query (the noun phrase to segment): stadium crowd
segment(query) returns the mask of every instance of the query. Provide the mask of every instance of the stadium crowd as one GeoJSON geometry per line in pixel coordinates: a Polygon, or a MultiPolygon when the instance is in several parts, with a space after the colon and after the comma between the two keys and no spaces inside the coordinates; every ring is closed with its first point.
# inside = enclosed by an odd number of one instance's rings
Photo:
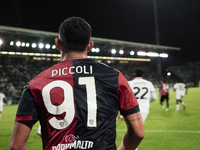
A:
{"type": "MultiPolygon", "coordinates": [[[[0,77],[0,87],[4,92],[8,99],[12,101],[12,103],[18,103],[21,93],[24,87],[30,79],[34,78],[34,77],[47,68],[58,62],[51,59],[37,60],[32,59],[34,58],[32,57],[13,57],[7,56],[5,57],[1,57],[0,72],[1,72],[0,77]]],[[[174,79],[176,78],[164,76],[166,75],[161,76],[156,73],[155,69],[149,66],[147,62],[126,61],[122,62],[118,61],[112,61],[102,60],[100,61],[108,65],[116,68],[122,72],[128,81],[133,79],[133,72],[135,68],[141,68],[145,71],[145,75],[144,78],[152,82],[155,86],[156,90],[159,90],[160,82],[161,79],[167,79],[167,80],[169,84],[171,88],[177,79],[174,79]]],[[[195,78],[200,78],[200,68],[199,66],[200,62],[195,62],[197,63],[189,63],[184,67],[171,67],[170,69],[172,72],[176,74],[181,75],[180,77],[185,79],[184,83],[185,82],[189,82],[195,78]]]]}

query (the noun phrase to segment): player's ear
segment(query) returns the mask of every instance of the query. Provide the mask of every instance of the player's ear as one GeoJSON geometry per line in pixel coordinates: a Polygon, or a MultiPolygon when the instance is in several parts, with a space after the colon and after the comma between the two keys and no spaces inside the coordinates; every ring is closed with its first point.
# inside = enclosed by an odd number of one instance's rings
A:
{"type": "Polygon", "coordinates": [[[94,42],[93,41],[89,41],[88,48],[87,46],[87,51],[90,51],[92,48],[94,44],[94,42]]]}
{"type": "Polygon", "coordinates": [[[59,38],[55,38],[55,43],[58,50],[61,50],[62,46],[62,43],[60,39],[59,38]]]}

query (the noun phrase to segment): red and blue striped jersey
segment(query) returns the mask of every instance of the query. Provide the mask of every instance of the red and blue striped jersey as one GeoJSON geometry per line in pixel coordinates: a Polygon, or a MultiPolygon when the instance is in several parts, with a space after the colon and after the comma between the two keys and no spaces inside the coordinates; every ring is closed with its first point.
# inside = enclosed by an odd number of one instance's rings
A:
{"type": "Polygon", "coordinates": [[[22,94],[15,121],[22,121],[31,120],[35,121],[39,120],[42,128],[42,133],[43,149],[48,150],[86,149],[101,150],[115,150],[116,148],[115,142],[116,134],[116,118],[119,110],[122,115],[126,116],[135,113],[139,111],[138,103],[127,81],[121,72],[104,64],[95,62],[94,60],[88,59],[79,59],[75,60],[60,62],[44,71],[38,75],[28,83],[22,94]]]}

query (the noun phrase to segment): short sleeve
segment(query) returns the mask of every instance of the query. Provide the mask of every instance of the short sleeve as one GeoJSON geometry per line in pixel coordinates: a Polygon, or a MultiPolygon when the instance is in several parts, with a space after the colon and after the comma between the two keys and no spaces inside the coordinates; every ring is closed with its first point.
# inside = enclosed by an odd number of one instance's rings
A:
{"type": "Polygon", "coordinates": [[[136,113],[139,111],[138,103],[132,90],[130,87],[130,86],[126,79],[122,74],[123,73],[119,72],[119,76],[118,80],[119,84],[118,90],[119,100],[119,109],[121,114],[125,116],[136,113]]]}
{"type": "Polygon", "coordinates": [[[31,93],[29,86],[29,84],[27,84],[22,93],[22,95],[20,99],[20,101],[17,112],[15,121],[28,121],[32,120],[36,121],[38,120],[38,116],[36,107],[35,102],[31,93]]]}

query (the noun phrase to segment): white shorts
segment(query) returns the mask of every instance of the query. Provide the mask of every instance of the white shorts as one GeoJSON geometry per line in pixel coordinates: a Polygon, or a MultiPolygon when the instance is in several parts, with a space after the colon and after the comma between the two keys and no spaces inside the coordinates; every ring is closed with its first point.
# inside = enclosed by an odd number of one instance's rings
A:
{"type": "Polygon", "coordinates": [[[178,93],[177,95],[176,93],[176,98],[177,100],[181,100],[185,94],[183,93],[178,93]]]}
{"type": "Polygon", "coordinates": [[[143,123],[144,123],[148,115],[148,112],[144,111],[146,112],[143,111],[140,111],[142,117],[143,123]]]}

